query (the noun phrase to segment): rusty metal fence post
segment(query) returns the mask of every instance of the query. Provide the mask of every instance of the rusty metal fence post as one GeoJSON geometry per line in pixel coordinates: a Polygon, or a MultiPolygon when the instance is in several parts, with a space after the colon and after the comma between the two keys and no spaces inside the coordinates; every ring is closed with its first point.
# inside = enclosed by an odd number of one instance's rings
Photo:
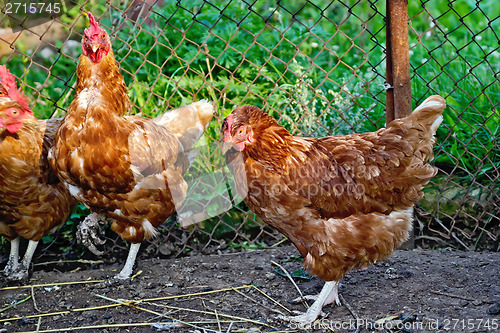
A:
{"type": "Polygon", "coordinates": [[[386,100],[387,110],[386,123],[398,118],[403,117],[411,113],[412,101],[411,97],[409,47],[408,34],[407,0],[387,0],[386,31],[386,75],[387,91],[386,100]]]}

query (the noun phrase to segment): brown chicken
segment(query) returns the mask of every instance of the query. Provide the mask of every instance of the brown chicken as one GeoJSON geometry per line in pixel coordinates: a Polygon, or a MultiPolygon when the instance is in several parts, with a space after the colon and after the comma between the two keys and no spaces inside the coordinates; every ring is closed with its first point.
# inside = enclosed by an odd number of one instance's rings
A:
{"type": "Polygon", "coordinates": [[[17,89],[14,76],[7,70],[5,66],[1,64],[0,69],[0,234],[5,236],[11,243],[9,260],[4,270],[4,274],[8,280],[24,280],[28,277],[29,269],[32,257],[39,241],[46,234],[55,230],[67,220],[76,202],[48,165],[47,156],[48,151],[52,145],[56,130],[62,119],[37,120],[30,109],[27,98],[17,89]],[[20,237],[30,240],[23,259],[19,263],[19,248],[20,237]]]}
{"type": "MultiPolygon", "coordinates": [[[[82,42],[82,52],[77,69],[76,95],[56,135],[51,160],[61,179],[68,187],[71,193],[94,212],[112,220],[111,229],[119,234],[121,238],[132,243],[125,266],[115,278],[121,280],[129,279],[141,242],[157,235],[156,228],[175,212],[184,199],[188,186],[182,177],[194,155],[192,151],[193,145],[202,135],[213,115],[212,103],[201,101],[181,108],[174,114],[167,113],[155,119],[149,119],[138,116],[123,116],[131,105],[127,92],[127,88],[115,60],[108,33],[98,25],[93,16],[89,13],[90,27],[85,30],[82,42]]],[[[87,222],[95,219],[89,218],[87,222]]]]}
{"type": "Polygon", "coordinates": [[[292,241],[304,258],[304,267],[312,274],[327,282],[313,304],[305,314],[287,319],[305,324],[313,322],[319,315],[323,306],[335,302],[339,304],[338,283],[350,269],[366,267],[388,256],[407,239],[411,227],[414,203],[423,196],[422,189],[438,171],[428,163],[433,157],[434,134],[442,120],[442,113],[445,107],[445,100],[438,95],[427,98],[410,116],[395,120],[376,132],[319,138],[294,137],[271,117],[255,106],[245,106],[235,109],[224,121],[222,128],[225,152],[231,148],[227,156],[228,164],[236,179],[237,190],[251,209],[266,223],[277,229],[292,241]]]}

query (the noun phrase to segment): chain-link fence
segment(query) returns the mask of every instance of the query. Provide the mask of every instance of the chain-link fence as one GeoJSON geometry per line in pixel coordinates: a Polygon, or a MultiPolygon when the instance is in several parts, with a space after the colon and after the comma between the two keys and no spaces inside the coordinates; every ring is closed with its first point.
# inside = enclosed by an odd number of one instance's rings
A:
{"type": "Polygon", "coordinates": [[[441,238],[442,244],[451,243],[456,244],[461,248],[486,248],[499,251],[498,242],[500,214],[500,116],[498,108],[500,102],[499,87],[499,50],[500,6],[494,1],[451,1],[446,5],[435,2],[423,2],[410,10],[410,50],[413,75],[412,82],[413,96],[417,102],[431,92],[438,92],[446,98],[448,106],[444,115],[445,121],[438,135],[438,146],[435,163],[441,171],[428,188],[425,199],[421,203],[421,214],[417,226],[421,237],[441,238]]]}
{"type": "MultiPolygon", "coordinates": [[[[252,1],[244,0],[136,1],[91,1],[67,4],[65,14],[53,20],[13,32],[4,7],[0,43],[1,61],[24,83],[23,90],[29,97],[36,115],[42,118],[63,116],[74,94],[76,62],[81,51],[80,41],[87,22],[81,11],[91,11],[110,34],[115,55],[130,92],[133,108],[130,112],[151,117],[195,100],[206,99],[214,101],[217,113],[205,136],[200,154],[186,177],[196,188],[185,204],[185,213],[192,207],[205,214],[198,224],[182,223],[182,219],[173,218],[161,227],[161,236],[149,242],[146,252],[176,255],[196,250],[213,252],[230,246],[268,246],[281,242],[282,236],[266,226],[236,198],[232,197],[222,164],[223,159],[216,147],[221,121],[236,105],[253,104],[263,108],[294,134],[318,137],[327,135],[371,131],[385,126],[385,1],[252,1]],[[203,181],[196,181],[202,173],[203,181]]],[[[416,245],[497,250],[500,218],[500,116],[497,109],[500,101],[499,56],[500,6],[496,0],[413,1],[408,4],[413,106],[432,94],[441,94],[448,102],[443,124],[438,131],[435,163],[441,171],[426,189],[424,199],[419,202],[415,227],[416,245]]],[[[70,234],[85,212],[79,207],[59,234],[70,234]]],[[[113,235],[114,249],[126,246],[113,235]]],[[[54,235],[45,242],[56,242],[54,235]]]]}

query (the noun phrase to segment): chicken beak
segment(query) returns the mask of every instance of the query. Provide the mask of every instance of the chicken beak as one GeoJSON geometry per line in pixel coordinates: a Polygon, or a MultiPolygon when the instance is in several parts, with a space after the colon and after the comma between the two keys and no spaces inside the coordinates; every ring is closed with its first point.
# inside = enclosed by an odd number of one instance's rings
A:
{"type": "Polygon", "coordinates": [[[233,147],[233,143],[230,141],[226,142],[223,142],[221,148],[222,154],[225,155],[229,149],[233,147]]]}
{"type": "Polygon", "coordinates": [[[222,154],[225,155],[229,149],[233,147],[234,143],[233,142],[233,138],[231,134],[228,130],[226,130],[223,136],[223,140],[221,148],[222,154]]]}
{"type": "Polygon", "coordinates": [[[230,115],[224,119],[221,130],[223,134],[223,136],[221,148],[222,154],[225,155],[229,149],[233,147],[233,136],[232,136],[230,131],[230,127],[232,123],[232,119],[233,115],[232,114],[230,115]]]}
{"type": "Polygon", "coordinates": [[[100,48],[100,44],[95,42],[94,41],[91,45],[91,50],[92,48],[93,53],[97,53],[95,52],[100,48]]]}

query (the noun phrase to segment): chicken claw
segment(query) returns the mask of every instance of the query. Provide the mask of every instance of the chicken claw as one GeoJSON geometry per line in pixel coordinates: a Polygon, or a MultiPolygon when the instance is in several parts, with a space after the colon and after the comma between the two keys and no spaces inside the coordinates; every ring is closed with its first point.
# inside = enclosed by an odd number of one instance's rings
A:
{"type": "MultiPolygon", "coordinates": [[[[302,313],[297,316],[278,316],[278,319],[285,321],[297,323],[300,325],[309,325],[322,315],[322,307],[329,304],[334,303],[340,306],[341,305],[338,294],[338,289],[339,283],[336,281],[330,281],[326,282],[322,290],[319,295],[315,296],[310,296],[298,297],[299,301],[306,300],[315,300],[315,301],[306,313],[302,313]]],[[[297,299],[293,300],[296,301],[297,299]]]]}
{"type": "Polygon", "coordinates": [[[90,213],[77,227],[77,231],[76,235],[78,243],[82,244],[86,247],[93,253],[99,256],[104,254],[104,252],[97,249],[95,245],[103,245],[106,241],[103,237],[101,226],[108,222],[104,215],[95,213],[90,213]]]}
{"type": "Polygon", "coordinates": [[[29,267],[26,267],[22,262],[17,268],[15,271],[9,272],[11,273],[4,278],[8,281],[11,282],[21,283],[28,282],[29,274],[29,267]]]}

